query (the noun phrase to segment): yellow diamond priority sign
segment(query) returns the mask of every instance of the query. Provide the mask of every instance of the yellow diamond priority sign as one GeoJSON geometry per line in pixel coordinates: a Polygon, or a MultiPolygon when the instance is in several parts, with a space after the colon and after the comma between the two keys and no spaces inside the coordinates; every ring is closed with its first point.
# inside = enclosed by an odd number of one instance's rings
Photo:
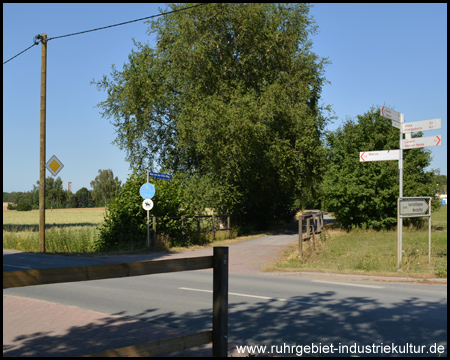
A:
{"type": "Polygon", "coordinates": [[[45,166],[52,174],[54,176],[56,176],[64,166],[60,161],[54,154],[50,159],[45,166]]]}

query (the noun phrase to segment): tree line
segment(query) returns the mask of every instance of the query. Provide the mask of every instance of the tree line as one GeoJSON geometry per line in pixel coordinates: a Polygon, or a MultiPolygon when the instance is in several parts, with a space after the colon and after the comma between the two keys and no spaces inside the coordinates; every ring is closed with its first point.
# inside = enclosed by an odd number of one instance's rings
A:
{"type": "MultiPolygon", "coordinates": [[[[121,183],[116,176],[115,178],[111,169],[107,170],[99,170],[99,174],[90,184],[93,190],[89,190],[85,187],[81,188],[75,193],[63,189],[63,183],[59,175],[56,179],[52,176],[46,177],[45,186],[45,209],[82,208],[107,206],[107,199],[112,200],[121,183]]],[[[3,192],[3,202],[8,202],[8,210],[14,210],[25,211],[39,208],[39,181],[37,181],[32,190],[28,192],[10,192],[12,193],[3,192]]]]}

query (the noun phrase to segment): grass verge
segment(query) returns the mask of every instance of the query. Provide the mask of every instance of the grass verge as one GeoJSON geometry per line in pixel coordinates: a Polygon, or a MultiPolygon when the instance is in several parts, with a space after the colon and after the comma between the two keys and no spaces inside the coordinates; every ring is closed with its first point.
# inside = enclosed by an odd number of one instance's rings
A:
{"type": "Polygon", "coordinates": [[[316,238],[315,247],[311,246],[305,251],[302,259],[298,259],[298,243],[292,244],[285,250],[283,259],[265,268],[265,271],[285,271],[289,272],[304,271],[327,272],[350,274],[362,274],[417,277],[426,278],[447,278],[447,207],[443,207],[432,215],[431,252],[431,262],[428,264],[428,226],[422,229],[404,228],[403,235],[403,257],[401,267],[397,270],[397,231],[381,231],[354,229],[348,232],[332,227],[326,227],[320,238],[316,238]]]}

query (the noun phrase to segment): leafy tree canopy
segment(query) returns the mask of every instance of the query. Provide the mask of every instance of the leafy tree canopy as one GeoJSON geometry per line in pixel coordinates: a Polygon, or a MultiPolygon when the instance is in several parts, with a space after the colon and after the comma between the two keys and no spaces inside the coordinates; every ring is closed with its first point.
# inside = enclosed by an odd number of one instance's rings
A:
{"type": "MultiPolygon", "coordinates": [[[[335,131],[329,133],[327,137],[327,154],[328,166],[322,186],[325,205],[327,210],[333,212],[337,220],[346,228],[354,226],[365,226],[376,229],[391,228],[397,224],[397,199],[399,195],[399,180],[398,161],[360,162],[359,153],[364,151],[391,150],[399,149],[399,130],[391,125],[391,121],[381,116],[379,109],[373,107],[363,115],[358,115],[356,121],[350,119],[335,131]]],[[[434,173],[425,170],[431,163],[430,149],[416,149],[404,150],[403,193],[405,197],[433,196],[435,191],[433,184],[434,173]]],[[[420,132],[411,136],[415,137],[423,136],[420,132]]]]}
{"type": "MultiPolygon", "coordinates": [[[[156,47],[152,48],[147,44],[136,43],[137,50],[131,52],[122,72],[113,68],[110,79],[106,76],[96,83],[99,90],[107,90],[108,98],[99,104],[103,115],[111,119],[117,133],[115,144],[126,151],[130,166],[143,170],[161,166],[175,173],[183,173],[188,185],[192,183],[208,184],[215,196],[210,200],[210,206],[222,212],[231,212],[239,222],[256,222],[266,225],[275,219],[287,218],[293,214],[295,205],[309,200],[316,184],[321,175],[320,169],[324,156],[321,139],[327,120],[323,115],[324,108],[319,104],[322,87],[325,83],[324,68],[328,61],[311,52],[312,41],[308,38],[318,30],[309,14],[310,6],[305,4],[228,4],[212,3],[185,11],[179,11],[150,22],[149,33],[156,34],[156,47]]],[[[186,6],[170,4],[171,11],[186,6]]],[[[192,192],[202,197],[197,188],[190,188],[192,192]]]]}
{"type": "Polygon", "coordinates": [[[104,199],[105,205],[105,210],[107,207],[107,199],[112,199],[119,188],[120,188],[121,182],[118,177],[114,177],[113,171],[110,169],[105,170],[99,170],[97,176],[90,184],[93,189],[92,194],[95,199],[104,199]]]}

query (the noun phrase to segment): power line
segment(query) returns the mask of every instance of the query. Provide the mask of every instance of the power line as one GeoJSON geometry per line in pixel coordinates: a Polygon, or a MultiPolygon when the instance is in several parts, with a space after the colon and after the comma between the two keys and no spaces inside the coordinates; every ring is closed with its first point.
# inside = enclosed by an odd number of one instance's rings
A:
{"type": "Polygon", "coordinates": [[[10,61],[16,57],[20,55],[28,50],[32,47],[38,44],[39,43],[35,43],[29,47],[16,55],[11,58],[3,63],[3,65],[10,61]]]}
{"type": "MultiPolygon", "coordinates": [[[[207,3],[204,3],[196,5],[189,7],[180,9],[147,17],[116,24],[103,27],[84,31],[65,35],[48,38],[47,41],[60,38],[72,36],[81,34],[100,30],[114,27],[140,21],[149,19],[160,16],[171,14],[176,12],[183,11],[194,8],[200,6],[207,5],[207,3]]],[[[38,42],[33,42],[35,43],[23,51],[19,53],[3,63],[3,65],[10,61],[21,54],[28,50],[32,47],[38,44],[38,42]]]]}
{"type": "Polygon", "coordinates": [[[113,27],[127,24],[152,18],[173,13],[190,9],[200,6],[206,5],[208,3],[204,3],[202,4],[196,5],[189,7],[176,10],[160,14],[154,15],[147,17],[134,20],[112,25],[107,26],[90,30],[74,33],[55,37],[49,38],[47,39],[50,40],[71,36],[77,35],[89,32],[91,32],[104,29],[113,27]]]}

